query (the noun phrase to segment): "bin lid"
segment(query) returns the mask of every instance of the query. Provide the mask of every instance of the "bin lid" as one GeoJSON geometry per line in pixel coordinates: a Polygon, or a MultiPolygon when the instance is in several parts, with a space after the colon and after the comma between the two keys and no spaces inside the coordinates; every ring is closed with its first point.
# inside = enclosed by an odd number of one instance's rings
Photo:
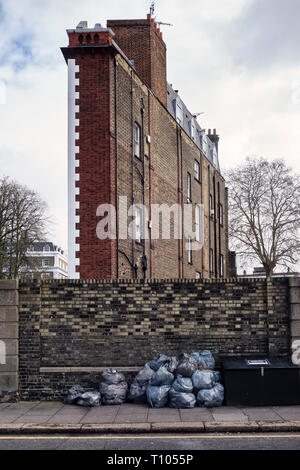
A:
{"type": "Polygon", "coordinates": [[[223,369],[227,370],[240,369],[252,370],[253,369],[261,369],[262,367],[271,369],[274,368],[288,369],[293,368],[299,369],[299,366],[295,365],[288,359],[272,357],[249,357],[241,358],[237,359],[228,357],[229,358],[223,358],[222,363],[223,369]]]}

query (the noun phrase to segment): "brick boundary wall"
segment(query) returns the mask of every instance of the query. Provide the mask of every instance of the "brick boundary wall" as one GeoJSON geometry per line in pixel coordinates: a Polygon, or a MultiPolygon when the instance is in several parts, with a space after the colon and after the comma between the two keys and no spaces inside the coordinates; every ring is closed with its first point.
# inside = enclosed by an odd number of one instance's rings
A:
{"type": "Polygon", "coordinates": [[[246,357],[276,356],[290,358],[290,347],[289,278],[274,278],[272,282],[260,279],[233,279],[222,280],[188,280],[176,279],[154,280],[75,280],[21,281],[19,288],[19,307],[20,361],[19,372],[20,396],[22,400],[43,399],[61,399],[71,385],[77,383],[90,388],[98,388],[100,372],[109,367],[115,367],[124,372],[128,381],[149,360],[160,353],[172,355],[204,349],[210,349],[216,357],[218,367],[223,356],[246,357]]]}
{"type": "Polygon", "coordinates": [[[19,302],[18,295],[18,281],[0,281],[0,401],[14,401],[18,396],[18,306],[19,302]]]}

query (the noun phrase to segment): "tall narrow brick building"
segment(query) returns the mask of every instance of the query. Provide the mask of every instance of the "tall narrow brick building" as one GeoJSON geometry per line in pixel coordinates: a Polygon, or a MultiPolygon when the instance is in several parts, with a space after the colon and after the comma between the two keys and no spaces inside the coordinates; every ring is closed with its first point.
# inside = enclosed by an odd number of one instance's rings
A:
{"type": "MultiPolygon", "coordinates": [[[[76,29],[68,30],[69,44],[62,51],[68,66],[69,149],[68,154],[68,200],[69,206],[68,237],[69,277],[74,278],[169,278],[222,277],[227,275],[228,246],[227,233],[227,198],[224,180],[220,172],[218,156],[218,137],[216,130],[205,132],[166,79],[166,47],[159,28],[150,14],[145,20],[109,20],[105,29],[99,24],[89,29],[86,22],[81,22],[76,29]],[[204,242],[202,250],[190,250],[190,241],[177,237],[154,237],[154,204],[171,206],[177,203],[182,209],[186,203],[193,207],[195,232],[199,229],[200,217],[197,207],[204,206],[204,242]],[[140,237],[139,227],[136,237],[124,237],[124,228],[119,222],[121,214],[127,214],[128,208],[134,204],[143,206],[142,217],[145,222],[144,237],[140,237]],[[102,204],[110,204],[116,208],[114,219],[115,237],[100,239],[97,233],[97,226],[105,214],[98,210],[102,204]]],[[[183,229],[183,212],[171,215],[171,231],[175,224],[183,229]]],[[[140,225],[140,215],[138,211],[133,216],[134,223],[140,225]]]]}

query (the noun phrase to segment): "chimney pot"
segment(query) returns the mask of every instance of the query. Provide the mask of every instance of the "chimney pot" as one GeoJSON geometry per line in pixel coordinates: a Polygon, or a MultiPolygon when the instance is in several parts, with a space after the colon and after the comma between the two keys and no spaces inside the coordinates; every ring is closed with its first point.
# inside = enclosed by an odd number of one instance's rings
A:
{"type": "Polygon", "coordinates": [[[208,129],[208,133],[210,136],[211,132],[211,129],[208,129]]]}
{"type": "Polygon", "coordinates": [[[214,135],[216,135],[216,129],[213,130],[214,135]]]}

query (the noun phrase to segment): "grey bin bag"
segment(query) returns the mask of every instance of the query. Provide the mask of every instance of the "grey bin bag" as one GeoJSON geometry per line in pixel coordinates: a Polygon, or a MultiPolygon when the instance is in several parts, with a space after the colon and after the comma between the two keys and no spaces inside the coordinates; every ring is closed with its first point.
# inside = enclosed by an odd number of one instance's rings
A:
{"type": "Polygon", "coordinates": [[[186,393],[192,393],[194,388],[193,383],[191,379],[187,377],[183,377],[180,375],[178,375],[172,385],[172,389],[177,392],[186,393]]]}
{"type": "Polygon", "coordinates": [[[115,369],[107,369],[101,374],[101,378],[102,378],[101,382],[105,382],[107,384],[118,384],[122,382],[125,382],[125,375],[119,372],[115,369]]]}
{"type": "Polygon", "coordinates": [[[145,403],[147,402],[147,398],[146,393],[147,384],[143,385],[139,385],[139,383],[135,380],[134,380],[131,385],[128,397],[128,401],[130,401],[134,403],[145,403]]]}
{"type": "Polygon", "coordinates": [[[178,365],[178,361],[176,357],[175,356],[171,356],[173,357],[170,357],[168,362],[166,362],[166,364],[168,371],[172,373],[173,375],[176,371],[176,369],[178,365]]]}
{"type": "Polygon", "coordinates": [[[198,367],[206,368],[209,369],[213,369],[215,366],[215,360],[212,354],[209,350],[204,350],[201,352],[193,352],[190,356],[194,357],[197,362],[198,367]]]}
{"type": "Polygon", "coordinates": [[[135,378],[135,381],[141,386],[147,385],[152,376],[155,374],[155,371],[150,367],[148,363],[138,372],[138,373],[135,378]]]}
{"type": "Polygon", "coordinates": [[[208,370],[196,370],[192,376],[192,380],[194,388],[197,390],[206,389],[210,389],[214,387],[215,383],[215,376],[214,371],[208,370]]]}
{"type": "Polygon", "coordinates": [[[197,369],[197,363],[195,359],[191,356],[185,353],[181,355],[179,359],[179,363],[176,370],[176,376],[180,375],[184,377],[191,377],[193,374],[197,369]]]}
{"type": "Polygon", "coordinates": [[[212,389],[204,389],[199,391],[197,395],[197,404],[201,407],[217,407],[222,405],[224,398],[224,388],[221,384],[217,383],[212,389]]]}
{"type": "Polygon", "coordinates": [[[69,389],[67,397],[64,398],[64,404],[75,404],[76,402],[81,396],[85,391],[80,385],[74,385],[69,389]]]}
{"type": "Polygon", "coordinates": [[[99,392],[95,391],[90,391],[92,392],[87,392],[83,393],[79,399],[77,401],[77,405],[83,406],[90,407],[100,406],[101,402],[101,395],[99,392]]]}
{"type": "Polygon", "coordinates": [[[155,373],[151,378],[149,382],[149,384],[155,386],[170,385],[173,383],[174,379],[174,375],[170,372],[168,371],[167,366],[168,365],[162,365],[155,373]]]}
{"type": "Polygon", "coordinates": [[[179,392],[171,388],[169,392],[169,407],[172,408],[192,408],[195,406],[196,402],[196,398],[194,394],[193,393],[189,393],[179,392]]]}
{"type": "Polygon", "coordinates": [[[163,354],[161,354],[150,361],[148,364],[154,371],[156,371],[163,365],[170,361],[171,358],[163,354]]]}
{"type": "Polygon", "coordinates": [[[147,396],[147,400],[149,404],[152,408],[160,408],[166,406],[168,402],[168,396],[170,388],[170,386],[168,385],[158,386],[154,386],[148,385],[146,390],[147,396]]]}
{"type": "Polygon", "coordinates": [[[213,371],[214,373],[214,379],[216,383],[221,382],[221,373],[218,371],[213,371]]]}
{"type": "Polygon", "coordinates": [[[127,382],[121,382],[117,384],[109,384],[102,382],[100,384],[100,392],[102,396],[102,403],[106,405],[116,405],[124,403],[126,400],[128,390],[128,386],[127,382]]]}

